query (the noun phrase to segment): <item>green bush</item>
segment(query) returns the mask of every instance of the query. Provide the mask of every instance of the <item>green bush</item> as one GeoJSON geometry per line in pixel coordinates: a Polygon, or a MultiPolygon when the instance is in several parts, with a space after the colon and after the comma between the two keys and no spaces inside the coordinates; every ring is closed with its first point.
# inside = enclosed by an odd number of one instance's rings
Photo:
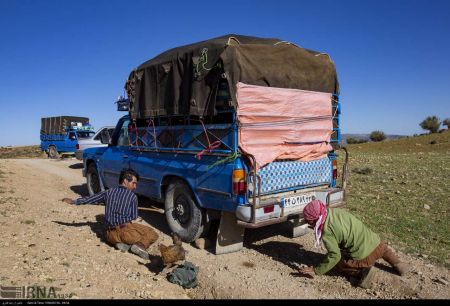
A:
{"type": "Polygon", "coordinates": [[[446,118],[442,123],[443,125],[447,126],[447,129],[450,129],[450,118],[446,118]]]}
{"type": "Polygon", "coordinates": [[[368,142],[368,140],[362,139],[354,138],[350,137],[352,138],[348,138],[346,142],[348,143],[346,144],[359,144],[368,142]]]}
{"type": "Polygon", "coordinates": [[[370,135],[370,139],[375,142],[379,142],[385,140],[386,138],[386,136],[384,132],[380,131],[373,131],[370,135]]]}
{"type": "Polygon", "coordinates": [[[429,134],[438,132],[441,123],[438,117],[436,116],[430,116],[428,117],[420,123],[420,127],[423,129],[431,131],[429,132],[431,133],[429,134]]]}

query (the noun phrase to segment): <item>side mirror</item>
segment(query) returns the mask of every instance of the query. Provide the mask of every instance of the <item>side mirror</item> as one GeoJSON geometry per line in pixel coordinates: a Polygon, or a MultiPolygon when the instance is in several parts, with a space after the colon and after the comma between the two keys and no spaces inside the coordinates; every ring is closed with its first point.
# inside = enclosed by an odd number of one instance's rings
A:
{"type": "Polygon", "coordinates": [[[101,143],[104,144],[108,144],[109,146],[111,139],[111,138],[107,130],[103,130],[101,133],[101,143]]]}

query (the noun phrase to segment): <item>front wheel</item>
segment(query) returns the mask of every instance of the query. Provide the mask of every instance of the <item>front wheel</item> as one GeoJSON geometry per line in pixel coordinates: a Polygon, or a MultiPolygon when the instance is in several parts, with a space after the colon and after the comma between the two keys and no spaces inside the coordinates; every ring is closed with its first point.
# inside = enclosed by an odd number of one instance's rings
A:
{"type": "Polygon", "coordinates": [[[86,175],[87,181],[87,186],[89,194],[89,195],[93,195],[102,191],[101,189],[100,178],[95,164],[91,163],[88,167],[86,175]]]}
{"type": "Polygon", "coordinates": [[[165,200],[165,214],[167,222],[171,230],[179,235],[183,241],[189,243],[195,241],[202,234],[204,229],[203,218],[203,213],[196,203],[191,190],[182,180],[174,180],[169,185],[166,191],[165,200]]]}

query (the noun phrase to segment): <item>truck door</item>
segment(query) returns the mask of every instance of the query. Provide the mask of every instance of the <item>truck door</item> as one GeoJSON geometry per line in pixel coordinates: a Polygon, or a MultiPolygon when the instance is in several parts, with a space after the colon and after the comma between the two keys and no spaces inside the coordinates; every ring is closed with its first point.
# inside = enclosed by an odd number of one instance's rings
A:
{"type": "Polygon", "coordinates": [[[121,170],[125,168],[129,168],[129,161],[128,157],[129,145],[129,138],[128,131],[129,119],[125,119],[121,122],[118,123],[122,125],[121,126],[118,135],[113,135],[112,143],[104,153],[101,159],[101,171],[105,180],[105,187],[110,188],[119,185],[119,177],[121,170]]]}
{"type": "Polygon", "coordinates": [[[64,151],[67,152],[75,152],[76,149],[77,139],[76,133],[72,131],[70,131],[69,133],[68,131],[67,137],[64,142],[64,151]]]}
{"type": "Polygon", "coordinates": [[[137,171],[140,177],[138,185],[136,191],[136,193],[152,198],[159,198],[161,176],[164,172],[164,168],[168,161],[161,158],[158,154],[150,152],[146,152],[132,151],[130,158],[130,166],[133,170],[137,171]]]}

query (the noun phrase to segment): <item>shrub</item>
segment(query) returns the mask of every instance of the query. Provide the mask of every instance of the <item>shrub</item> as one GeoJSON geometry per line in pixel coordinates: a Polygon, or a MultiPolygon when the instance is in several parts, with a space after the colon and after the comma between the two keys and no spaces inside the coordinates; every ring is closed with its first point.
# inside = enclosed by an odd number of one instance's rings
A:
{"type": "Polygon", "coordinates": [[[442,123],[443,125],[447,126],[447,129],[450,129],[450,118],[446,118],[442,123]]]}
{"type": "Polygon", "coordinates": [[[346,144],[359,144],[368,142],[368,140],[364,139],[352,138],[348,138],[346,142],[348,143],[346,144]]]}
{"type": "Polygon", "coordinates": [[[386,139],[386,135],[381,131],[373,131],[370,135],[370,139],[375,142],[379,142],[384,140],[386,139]]]}
{"type": "Polygon", "coordinates": [[[429,132],[431,133],[429,134],[438,132],[441,123],[438,117],[436,116],[430,116],[428,117],[420,123],[420,127],[423,129],[431,131],[429,132]]]}

